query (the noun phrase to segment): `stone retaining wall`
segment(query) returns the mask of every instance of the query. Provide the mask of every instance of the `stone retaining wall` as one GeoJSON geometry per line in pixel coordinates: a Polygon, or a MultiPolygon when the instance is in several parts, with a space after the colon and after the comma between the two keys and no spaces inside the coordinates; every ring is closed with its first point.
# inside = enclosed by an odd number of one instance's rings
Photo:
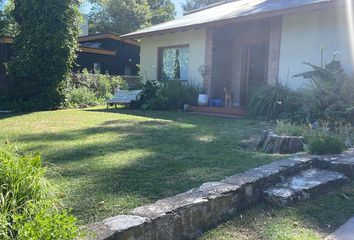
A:
{"type": "MultiPolygon", "coordinates": [[[[292,175],[309,168],[314,164],[329,168],[335,164],[333,158],[307,157],[294,157],[289,159],[278,161],[226,178],[219,182],[206,183],[199,187],[172,197],[160,200],[155,203],[137,208],[132,211],[131,215],[122,215],[107,219],[101,222],[88,225],[88,229],[93,232],[91,239],[121,239],[125,240],[136,239],[141,240],[150,239],[163,240],[194,239],[207,229],[213,227],[235,215],[242,210],[250,207],[263,199],[262,191],[286,177],[292,175]]],[[[346,168],[340,167],[350,176],[354,177],[354,168],[346,168]]],[[[354,156],[351,163],[354,167],[354,156]]],[[[341,162],[339,157],[337,161],[341,162]]]]}

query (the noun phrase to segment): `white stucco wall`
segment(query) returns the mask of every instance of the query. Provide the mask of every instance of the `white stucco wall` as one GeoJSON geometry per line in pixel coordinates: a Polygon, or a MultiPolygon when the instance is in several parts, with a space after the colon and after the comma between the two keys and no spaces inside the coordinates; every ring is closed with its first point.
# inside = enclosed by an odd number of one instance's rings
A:
{"type": "Polygon", "coordinates": [[[158,51],[158,47],[164,47],[189,44],[189,70],[188,74],[189,78],[188,80],[192,85],[203,87],[203,82],[202,77],[198,70],[200,66],[205,64],[205,57],[206,35],[206,29],[200,30],[193,30],[163,35],[159,35],[148,37],[141,39],[140,67],[142,76],[151,80],[157,79],[158,51]]]}
{"type": "Polygon", "coordinates": [[[320,10],[313,12],[308,12],[294,15],[284,16],[283,19],[281,43],[280,63],[279,70],[279,79],[283,84],[287,84],[291,89],[296,89],[305,85],[309,82],[302,78],[293,78],[292,76],[312,69],[301,62],[309,62],[315,64],[320,65],[320,50],[323,45],[325,49],[324,59],[328,62],[332,59],[332,53],[339,51],[340,53],[336,58],[342,62],[344,69],[348,75],[353,75],[353,69],[347,23],[346,12],[344,8],[320,10]]]}

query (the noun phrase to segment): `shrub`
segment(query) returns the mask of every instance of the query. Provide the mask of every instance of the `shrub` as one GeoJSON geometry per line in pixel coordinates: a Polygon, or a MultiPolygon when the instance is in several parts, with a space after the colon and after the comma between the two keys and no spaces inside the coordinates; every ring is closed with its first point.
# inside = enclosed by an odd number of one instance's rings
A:
{"type": "Polygon", "coordinates": [[[39,155],[29,156],[20,155],[13,147],[6,146],[0,148],[0,185],[1,189],[0,194],[0,239],[31,239],[35,240],[46,239],[74,239],[79,233],[76,223],[76,219],[68,214],[66,211],[62,211],[60,203],[52,187],[45,177],[46,169],[42,167],[42,162],[39,155]]]}
{"type": "Polygon", "coordinates": [[[132,106],[145,110],[149,109],[154,110],[171,110],[178,109],[182,108],[184,104],[196,105],[199,91],[196,87],[183,83],[179,81],[161,81],[163,82],[155,81],[147,81],[143,90],[143,92],[139,101],[133,103],[132,106]]]}
{"type": "Polygon", "coordinates": [[[324,65],[323,63],[319,66],[308,63],[304,63],[309,66],[314,70],[296,75],[294,77],[303,77],[310,80],[310,84],[308,88],[301,91],[302,97],[304,100],[304,107],[303,109],[305,113],[312,122],[319,119],[325,119],[334,122],[341,121],[354,123],[354,79],[347,77],[344,73],[340,62],[335,60],[335,58],[328,64],[324,65]]]}
{"type": "Polygon", "coordinates": [[[97,95],[95,96],[99,99],[108,99],[112,97],[112,92],[113,90],[114,93],[114,88],[112,91],[112,88],[110,80],[108,75],[105,75],[99,74],[97,79],[97,83],[96,84],[95,89],[90,90],[97,95]]]}
{"type": "Polygon", "coordinates": [[[66,103],[65,107],[90,106],[94,106],[103,103],[106,99],[110,99],[114,93],[116,89],[136,89],[139,85],[140,80],[136,80],[136,82],[132,82],[130,86],[128,84],[122,77],[118,76],[111,76],[107,74],[91,73],[88,70],[84,69],[82,73],[72,74],[71,78],[68,79],[67,84],[66,103]]]}
{"type": "Polygon", "coordinates": [[[308,147],[310,153],[313,154],[321,155],[330,154],[338,154],[344,151],[345,147],[343,141],[340,139],[333,136],[330,136],[326,134],[315,134],[309,138],[308,147]]]}
{"type": "Polygon", "coordinates": [[[104,96],[107,94],[113,94],[114,92],[117,88],[122,89],[129,89],[128,83],[121,77],[119,76],[111,76],[107,74],[94,73],[90,73],[87,69],[83,69],[82,73],[78,73],[72,74],[72,76],[70,80],[70,85],[77,87],[85,86],[95,93],[98,92],[99,95],[104,96]],[[102,93],[103,89],[106,92],[102,93]]]}
{"type": "Polygon", "coordinates": [[[13,15],[17,25],[17,33],[15,36],[13,46],[13,56],[7,64],[7,68],[10,80],[8,98],[13,102],[19,101],[18,106],[25,110],[45,110],[56,109],[61,106],[65,98],[63,85],[75,61],[77,46],[77,38],[79,34],[79,1],[75,0],[60,1],[52,0],[27,0],[25,1],[14,1],[13,15]]]}
{"type": "Polygon", "coordinates": [[[271,86],[267,85],[251,90],[250,97],[248,104],[248,112],[249,116],[254,117],[266,117],[267,119],[288,118],[293,118],[295,114],[300,107],[298,95],[285,86],[278,84],[274,85],[276,86],[271,86]]]}
{"type": "Polygon", "coordinates": [[[25,222],[23,225],[19,226],[19,232],[18,239],[39,239],[37,240],[46,239],[54,239],[52,240],[61,239],[73,239],[78,233],[78,229],[76,225],[76,219],[65,211],[57,212],[54,210],[48,211],[45,209],[39,212],[33,219],[32,221],[25,222]]]}
{"type": "Polygon", "coordinates": [[[296,123],[291,123],[288,121],[282,121],[278,120],[277,123],[275,130],[276,133],[280,135],[297,136],[302,136],[305,132],[306,129],[303,126],[295,124],[296,123]]]}
{"type": "Polygon", "coordinates": [[[68,92],[67,97],[67,106],[69,107],[96,106],[104,101],[98,98],[96,94],[86,87],[80,87],[78,88],[74,88],[70,91],[68,92]]]}

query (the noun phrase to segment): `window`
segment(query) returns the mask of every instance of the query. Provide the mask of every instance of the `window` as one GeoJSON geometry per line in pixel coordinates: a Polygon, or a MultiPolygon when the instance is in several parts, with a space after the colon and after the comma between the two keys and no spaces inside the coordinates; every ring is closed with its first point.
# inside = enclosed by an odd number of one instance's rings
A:
{"type": "Polygon", "coordinates": [[[189,46],[185,45],[184,46],[168,47],[159,49],[159,78],[162,80],[188,80],[188,75],[189,53],[189,46]]]}
{"type": "Polygon", "coordinates": [[[94,63],[93,66],[94,73],[101,73],[101,64],[99,63],[94,63]]]}
{"type": "Polygon", "coordinates": [[[131,76],[132,74],[132,67],[130,66],[125,66],[124,71],[125,76],[131,76]]]}

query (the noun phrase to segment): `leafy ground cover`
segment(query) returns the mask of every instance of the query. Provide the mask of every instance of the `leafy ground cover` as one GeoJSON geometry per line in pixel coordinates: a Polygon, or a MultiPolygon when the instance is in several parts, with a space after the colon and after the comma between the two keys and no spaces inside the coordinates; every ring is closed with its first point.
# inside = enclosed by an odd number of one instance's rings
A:
{"type": "Polygon", "coordinates": [[[245,119],[228,119],[198,116],[177,112],[136,111],[123,109],[113,110],[106,110],[101,107],[83,110],[66,110],[16,115],[0,115],[0,135],[2,141],[9,141],[17,145],[21,152],[40,152],[50,169],[49,178],[61,190],[64,203],[79,219],[81,224],[101,220],[108,217],[127,212],[133,208],[188,190],[208,181],[216,181],[239,172],[271,162],[277,157],[240,148],[238,144],[241,140],[260,133],[260,131],[270,127],[269,123],[245,119]]]}

